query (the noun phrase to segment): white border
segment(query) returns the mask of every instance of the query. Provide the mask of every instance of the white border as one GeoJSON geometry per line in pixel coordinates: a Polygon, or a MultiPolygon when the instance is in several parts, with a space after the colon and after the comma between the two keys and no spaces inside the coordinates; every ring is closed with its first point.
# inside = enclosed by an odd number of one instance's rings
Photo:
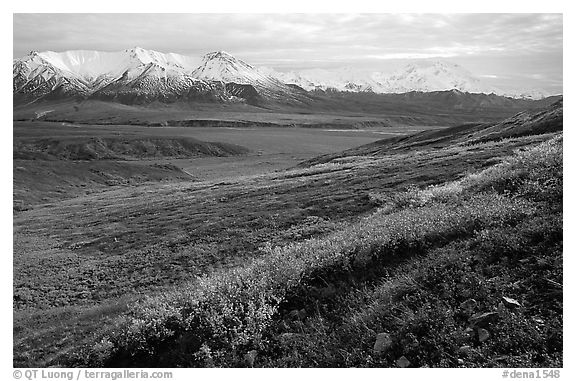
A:
{"type": "MultiPolygon", "coordinates": [[[[574,156],[571,149],[574,142],[572,102],[571,91],[574,77],[572,73],[575,67],[569,40],[575,33],[573,25],[575,21],[568,6],[568,1],[505,1],[485,0],[478,2],[469,2],[461,0],[411,1],[395,2],[391,4],[366,0],[313,2],[309,0],[293,0],[280,2],[219,0],[212,2],[162,0],[157,2],[100,0],[96,2],[28,0],[10,4],[3,4],[2,21],[3,49],[8,57],[12,55],[12,13],[62,12],[65,13],[155,13],[282,13],[286,12],[325,13],[401,13],[406,12],[429,13],[455,12],[474,13],[564,13],[564,68],[570,68],[564,71],[565,133],[565,144],[567,148],[565,156],[565,233],[566,239],[564,253],[565,308],[564,315],[564,365],[561,380],[575,379],[573,356],[574,320],[572,294],[574,283],[571,273],[574,269],[573,208],[574,156]]],[[[376,380],[405,378],[451,380],[501,380],[502,369],[380,369],[360,370],[356,369],[332,370],[315,369],[307,370],[246,370],[224,369],[219,370],[201,369],[197,370],[175,370],[175,380],[199,380],[216,377],[231,379],[245,378],[255,380],[306,378],[326,378],[347,379],[358,376],[376,380]]],[[[12,189],[10,181],[12,177],[12,115],[8,61],[5,56],[2,74],[3,120],[1,131],[2,176],[5,180],[1,188],[3,264],[1,268],[2,287],[0,303],[4,311],[3,329],[5,330],[1,348],[1,367],[4,380],[12,379],[12,321],[11,316],[12,292],[12,189]]]]}

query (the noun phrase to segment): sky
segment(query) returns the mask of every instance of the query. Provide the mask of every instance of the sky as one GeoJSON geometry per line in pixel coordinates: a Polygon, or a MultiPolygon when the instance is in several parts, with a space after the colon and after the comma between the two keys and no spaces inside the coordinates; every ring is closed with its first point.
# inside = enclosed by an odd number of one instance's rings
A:
{"type": "Polygon", "coordinates": [[[352,67],[363,70],[389,72],[415,60],[439,59],[459,64],[492,85],[505,89],[539,88],[554,94],[562,93],[563,25],[562,14],[483,13],[465,14],[358,14],[350,13],[330,14],[296,13],[254,14],[134,14],[72,13],[50,14],[15,13],[13,17],[13,58],[19,58],[31,51],[61,51],[78,49],[116,51],[137,46],[153,50],[199,56],[212,51],[223,50],[255,66],[268,66],[280,71],[320,68],[352,67]]]}

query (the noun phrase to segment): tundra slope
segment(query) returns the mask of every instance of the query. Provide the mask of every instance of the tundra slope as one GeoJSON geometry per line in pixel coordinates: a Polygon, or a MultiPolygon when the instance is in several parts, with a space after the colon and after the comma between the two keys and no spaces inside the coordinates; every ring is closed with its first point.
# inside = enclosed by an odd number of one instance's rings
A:
{"type": "MultiPolygon", "coordinates": [[[[542,305],[538,281],[547,278],[561,285],[558,256],[558,189],[558,157],[553,172],[542,166],[536,174],[550,173],[555,181],[531,182],[523,170],[494,172],[524,180],[500,183],[512,193],[482,194],[494,185],[489,176],[487,187],[468,188],[460,199],[459,188],[451,186],[405,192],[406,188],[446,183],[500,162],[517,148],[528,147],[550,139],[559,132],[472,144],[453,144],[437,150],[432,144],[414,151],[390,150],[390,154],[346,157],[343,161],[283,172],[219,182],[155,184],[82,196],[21,213],[14,217],[15,366],[126,364],[197,366],[245,366],[245,353],[257,350],[256,366],[337,366],[393,366],[396,356],[406,355],[414,365],[448,366],[456,364],[459,343],[475,346],[465,366],[523,365],[556,366],[560,363],[558,292],[542,305]],[[393,270],[389,265],[409,259],[402,254],[417,252],[424,255],[455,237],[467,246],[453,253],[468,253],[468,249],[495,242],[488,260],[496,259],[514,226],[501,225],[535,217],[532,213],[552,210],[528,197],[546,195],[554,202],[556,215],[542,216],[506,249],[509,264],[517,267],[517,248],[530,248],[528,270],[535,272],[523,281],[528,294],[511,294],[529,308],[518,315],[503,315],[504,325],[496,326],[494,340],[482,346],[472,337],[461,335],[468,323],[459,315],[453,316],[464,294],[446,299],[457,286],[477,257],[471,254],[462,261],[446,261],[446,266],[463,264],[456,272],[423,270],[409,289],[414,298],[403,299],[401,282],[394,300],[407,302],[395,309],[376,304],[367,330],[362,329],[362,313],[356,309],[365,299],[389,295],[361,291],[393,270]],[[403,319],[385,316],[393,324],[406,321],[405,327],[395,326],[394,350],[377,359],[371,354],[380,318],[378,311],[401,311],[403,319]],[[530,331],[532,318],[541,319],[555,318],[543,334],[530,331]],[[389,252],[395,253],[385,266],[374,266],[369,255],[389,252]],[[345,263],[368,264],[368,271],[350,272],[345,263]],[[444,283],[433,277],[420,283],[421,274],[446,275],[444,283]],[[527,240],[556,244],[549,247],[533,247],[523,243],[527,240]],[[521,345],[502,346],[510,337],[521,338],[521,345]],[[557,193],[547,193],[532,187],[541,183],[557,193]],[[426,293],[412,287],[418,284],[432,285],[426,293]],[[346,319],[352,308],[358,326],[346,319]],[[164,293],[175,285],[185,293],[164,293]],[[360,254],[352,263],[348,254],[360,254]],[[281,264],[279,274],[269,272],[281,264]],[[430,192],[436,199],[428,206],[430,192]],[[193,277],[204,276],[199,284],[193,277]]],[[[493,278],[499,274],[512,275],[504,260],[468,278],[472,285],[496,285],[479,293],[480,312],[497,306],[501,296],[514,292],[515,278],[493,278]]],[[[558,137],[549,146],[558,154],[558,137]]]]}
{"type": "Polygon", "coordinates": [[[502,121],[493,123],[473,123],[435,130],[425,131],[417,134],[380,140],[366,145],[334,154],[323,155],[300,164],[302,167],[341,160],[347,157],[362,156],[381,156],[395,153],[412,151],[432,147],[441,148],[456,144],[465,145],[475,144],[487,141],[533,135],[560,132],[563,128],[563,98],[544,109],[532,111],[524,111],[502,121]]]}
{"type": "MultiPolygon", "coordinates": [[[[556,367],[562,364],[562,139],[560,133],[542,135],[543,143],[505,157],[503,161],[450,182],[426,188],[380,193],[381,207],[354,222],[339,226],[323,236],[264,249],[264,255],[237,268],[215,273],[189,283],[172,292],[145,299],[139,303],[89,350],[95,364],[110,366],[305,366],[424,367],[489,366],[556,367]],[[387,346],[378,345],[378,336],[387,335],[387,346]]],[[[450,155],[467,156],[468,151],[489,150],[518,141],[529,142],[531,137],[520,137],[498,142],[487,142],[469,146],[453,146],[438,150],[450,155]]],[[[341,164],[339,170],[377,166],[393,158],[357,158],[341,164]]],[[[319,166],[309,169],[308,176],[337,169],[319,166]]]]}

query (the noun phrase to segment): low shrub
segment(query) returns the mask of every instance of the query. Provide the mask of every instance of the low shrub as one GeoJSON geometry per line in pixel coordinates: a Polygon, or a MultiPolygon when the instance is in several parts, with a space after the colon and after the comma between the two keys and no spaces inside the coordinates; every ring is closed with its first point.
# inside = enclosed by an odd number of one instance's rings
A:
{"type": "Polygon", "coordinates": [[[372,288],[363,288],[350,292],[338,301],[338,308],[328,313],[322,312],[307,321],[300,333],[301,339],[284,344],[280,354],[265,364],[270,366],[361,367],[395,367],[397,358],[406,357],[414,367],[562,367],[562,294],[559,286],[562,282],[562,223],[558,215],[542,213],[534,219],[527,219],[513,226],[502,226],[479,230],[473,237],[432,250],[424,257],[417,257],[390,269],[390,275],[372,288]],[[375,354],[374,345],[378,333],[389,333],[390,343],[385,351],[375,354]],[[489,314],[490,318],[475,325],[470,319],[477,314],[489,314]],[[503,237],[508,237],[508,245],[503,237]]]}
{"type": "MultiPolygon", "coordinates": [[[[417,250],[469,234],[482,227],[507,224],[530,215],[534,211],[528,203],[494,194],[479,194],[456,205],[436,204],[420,208],[406,209],[390,215],[376,214],[324,238],[311,239],[271,250],[269,254],[243,267],[202,278],[196,282],[164,296],[150,298],[134,306],[132,311],[106,340],[114,344],[113,354],[102,365],[130,364],[176,366],[204,365],[208,348],[212,364],[233,364],[251,349],[260,349],[266,334],[288,293],[298,289],[321,272],[346,271],[355,266],[369,266],[380,257],[408,255],[411,250],[417,250]],[[366,262],[355,259],[367,252],[371,258],[366,262]],[[190,353],[191,357],[181,358],[177,353],[190,353]]],[[[102,360],[103,355],[96,353],[90,358],[102,360]]]]}

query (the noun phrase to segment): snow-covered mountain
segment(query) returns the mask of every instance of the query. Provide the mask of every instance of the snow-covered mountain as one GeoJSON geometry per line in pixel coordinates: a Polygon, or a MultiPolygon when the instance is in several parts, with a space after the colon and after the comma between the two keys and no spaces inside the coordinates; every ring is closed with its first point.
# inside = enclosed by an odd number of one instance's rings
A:
{"type": "Polygon", "coordinates": [[[498,94],[507,97],[518,99],[528,99],[537,100],[545,98],[553,95],[542,89],[521,89],[514,91],[504,91],[498,92],[498,94]]]}
{"type": "Polygon", "coordinates": [[[277,78],[285,83],[297,85],[308,91],[319,90],[353,91],[353,92],[364,91],[370,91],[378,93],[385,92],[380,89],[381,85],[371,77],[371,74],[363,71],[355,70],[354,68],[348,67],[330,70],[326,69],[313,69],[298,71],[282,72],[278,72],[270,68],[262,67],[261,71],[277,78]]]}
{"type": "Polygon", "coordinates": [[[32,52],[25,57],[13,61],[13,89],[15,102],[62,97],[90,97],[127,102],[143,103],[152,101],[171,102],[178,100],[240,101],[257,104],[273,101],[294,104],[308,103],[314,96],[306,92],[314,90],[330,90],[346,92],[403,93],[414,91],[429,92],[455,89],[463,92],[488,94],[492,93],[516,98],[539,99],[548,95],[540,91],[505,92],[486,85],[477,77],[459,65],[441,61],[422,61],[411,64],[389,75],[384,73],[362,71],[351,67],[329,70],[319,69],[285,72],[279,72],[266,67],[257,68],[225,52],[220,51],[209,53],[200,58],[137,48],[115,52],[105,52],[82,50],[60,52],[32,52]]]}
{"type": "Polygon", "coordinates": [[[49,96],[74,96],[78,95],[85,96],[90,94],[90,85],[80,76],[74,73],[63,70],[53,65],[47,61],[38,53],[33,51],[27,56],[22,59],[13,62],[13,93],[33,98],[37,98],[49,96]]]}
{"type": "Polygon", "coordinates": [[[88,80],[93,80],[103,75],[114,77],[119,77],[127,70],[135,68],[152,63],[165,68],[169,68],[180,69],[188,72],[194,70],[199,64],[200,60],[194,57],[190,57],[171,53],[166,54],[151,50],[147,50],[137,47],[118,52],[107,52],[80,50],[58,53],[50,51],[38,53],[39,56],[61,70],[74,73],[88,80]]]}
{"type": "Polygon", "coordinates": [[[50,51],[38,53],[33,51],[27,56],[13,62],[13,89],[16,96],[29,100],[60,95],[85,97],[92,96],[111,98],[111,91],[118,91],[120,96],[132,92],[134,96],[160,96],[167,99],[184,92],[185,88],[193,87],[199,82],[186,73],[195,68],[200,60],[175,54],[165,54],[140,48],[134,48],[118,52],[104,52],[81,50],[58,53],[50,51]]]}
{"type": "Polygon", "coordinates": [[[151,62],[147,64],[126,70],[121,77],[112,81],[106,85],[97,89],[92,95],[93,98],[120,101],[124,103],[146,103],[156,100],[167,103],[173,102],[180,99],[185,100],[208,100],[229,101],[234,100],[235,97],[227,93],[224,84],[211,81],[203,81],[195,78],[183,71],[169,65],[165,67],[155,63],[151,62]]]}
{"type": "Polygon", "coordinates": [[[224,52],[213,52],[199,58],[170,53],[166,54],[140,48],[134,48],[118,52],[104,52],[81,50],[58,53],[50,51],[38,53],[33,51],[27,56],[13,62],[13,90],[16,98],[27,101],[59,95],[85,97],[141,103],[154,101],[171,102],[182,99],[187,100],[245,101],[249,103],[258,103],[269,101],[303,102],[307,99],[306,92],[287,85],[276,78],[259,71],[252,66],[224,52]]]}
{"type": "Polygon", "coordinates": [[[334,69],[315,69],[285,72],[278,72],[270,68],[261,68],[269,75],[277,77],[284,82],[297,85],[308,91],[317,90],[328,90],[358,92],[368,91],[380,94],[391,93],[405,93],[413,91],[426,92],[453,90],[471,93],[495,94],[514,98],[527,99],[540,99],[551,95],[541,90],[533,90],[505,91],[485,83],[479,78],[461,66],[450,62],[436,60],[434,61],[416,61],[390,74],[379,72],[371,72],[358,70],[349,67],[334,69]]]}
{"type": "Polygon", "coordinates": [[[234,57],[228,53],[223,51],[219,51],[206,54],[202,59],[200,64],[192,73],[193,76],[200,79],[214,80],[228,83],[230,82],[265,86],[274,85],[278,85],[278,80],[259,72],[257,69],[241,60],[234,57]]]}
{"type": "Polygon", "coordinates": [[[249,99],[258,96],[279,101],[285,101],[302,103],[306,98],[303,92],[299,91],[293,87],[288,86],[277,77],[260,70],[249,64],[223,51],[219,51],[206,54],[202,59],[200,66],[193,71],[191,75],[196,78],[211,81],[217,81],[226,83],[229,91],[233,94],[242,98],[249,99]]]}
{"type": "Polygon", "coordinates": [[[424,92],[448,90],[456,89],[463,92],[476,93],[498,93],[498,90],[482,83],[482,81],[464,68],[456,64],[442,61],[420,61],[422,62],[412,63],[397,71],[390,76],[382,76],[379,72],[377,77],[382,84],[386,92],[395,93],[402,93],[410,91],[420,91],[424,92]]]}

